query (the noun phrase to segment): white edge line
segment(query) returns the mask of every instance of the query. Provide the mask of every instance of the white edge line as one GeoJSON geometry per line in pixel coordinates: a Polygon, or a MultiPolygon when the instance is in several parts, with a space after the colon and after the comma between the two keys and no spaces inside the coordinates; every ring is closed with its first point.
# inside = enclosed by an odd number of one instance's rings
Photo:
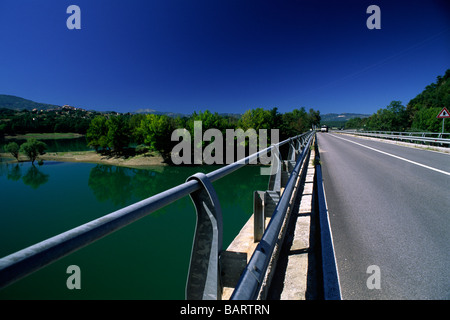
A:
{"type": "Polygon", "coordinates": [[[339,294],[341,298],[341,300],[343,300],[342,295],[342,291],[340,281],[339,270],[337,261],[336,254],[334,246],[334,241],[333,234],[331,228],[330,215],[329,217],[330,211],[329,213],[326,195],[324,186],[323,181],[323,176],[322,178],[322,182],[318,182],[318,183],[322,183],[322,189],[324,194],[325,208],[326,206],[328,224],[328,228],[330,233],[331,241],[333,249],[333,254],[336,270],[339,286],[339,294]]]}

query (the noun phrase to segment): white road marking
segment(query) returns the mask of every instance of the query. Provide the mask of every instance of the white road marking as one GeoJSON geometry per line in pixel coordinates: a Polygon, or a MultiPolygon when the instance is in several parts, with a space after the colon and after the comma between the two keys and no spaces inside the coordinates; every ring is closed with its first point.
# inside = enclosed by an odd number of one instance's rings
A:
{"type": "Polygon", "coordinates": [[[387,155],[404,161],[423,167],[440,173],[450,176],[450,172],[448,172],[438,169],[419,163],[411,160],[394,155],[368,146],[349,140],[344,138],[333,135],[330,135],[336,138],[350,142],[368,149],[387,155]]]}

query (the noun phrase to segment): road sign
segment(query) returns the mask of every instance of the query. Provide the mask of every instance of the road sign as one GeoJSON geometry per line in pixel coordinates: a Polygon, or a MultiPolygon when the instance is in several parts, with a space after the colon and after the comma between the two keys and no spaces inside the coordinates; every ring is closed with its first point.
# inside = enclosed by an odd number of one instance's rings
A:
{"type": "Polygon", "coordinates": [[[440,112],[437,117],[438,118],[443,118],[441,119],[450,118],[450,113],[447,109],[447,108],[444,107],[440,112]]]}
{"type": "Polygon", "coordinates": [[[445,118],[450,118],[450,113],[447,109],[447,108],[444,107],[440,112],[437,117],[438,118],[442,119],[442,135],[444,132],[444,128],[445,118]]]}

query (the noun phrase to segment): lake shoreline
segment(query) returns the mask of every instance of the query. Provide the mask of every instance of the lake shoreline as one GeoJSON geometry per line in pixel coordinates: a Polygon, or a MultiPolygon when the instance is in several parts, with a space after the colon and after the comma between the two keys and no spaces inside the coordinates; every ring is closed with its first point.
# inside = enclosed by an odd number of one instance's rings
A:
{"type": "MultiPolygon", "coordinates": [[[[164,162],[163,158],[159,155],[153,154],[147,154],[127,157],[121,156],[101,154],[94,151],[74,151],[72,152],[49,152],[38,157],[36,161],[42,160],[45,161],[81,162],[89,163],[110,165],[134,168],[139,168],[153,166],[167,166],[168,164],[164,162]]],[[[29,162],[30,160],[21,154],[19,157],[20,162],[29,162]]],[[[11,154],[7,153],[0,153],[0,157],[5,158],[12,158],[11,154]]],[[[11,162],[18,162],[15,159],[11,162]]]]}
{"type": "Polygon", "coordinates": [[[76,139],[81,138],[85,136],[84,134],[74,133],[27,133],[27,134],[5,135],[4,138],[6,140],[26,140],[32,138],[39,140],[53,140],[72,139],[76,139]]]}

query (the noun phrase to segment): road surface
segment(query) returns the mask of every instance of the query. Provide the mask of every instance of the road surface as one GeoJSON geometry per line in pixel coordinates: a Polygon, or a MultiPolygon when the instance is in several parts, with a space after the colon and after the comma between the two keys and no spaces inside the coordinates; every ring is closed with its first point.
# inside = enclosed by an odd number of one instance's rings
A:
{"type": "Polygon", "coordinates": [[[323,180],[335,250],[337,264],[343,299],[450,299],[450,155],[446,154],[400,146],[337,133],[317,133],[318,143],[323,174],[323,180]]]}

